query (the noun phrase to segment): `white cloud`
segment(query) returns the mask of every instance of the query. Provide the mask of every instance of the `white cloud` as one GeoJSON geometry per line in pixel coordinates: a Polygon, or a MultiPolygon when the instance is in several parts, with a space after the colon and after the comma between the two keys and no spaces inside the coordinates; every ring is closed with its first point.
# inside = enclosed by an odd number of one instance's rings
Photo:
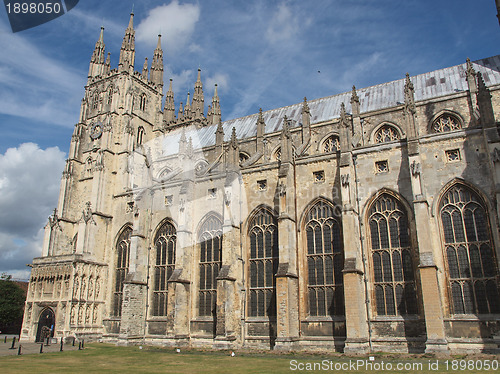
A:
{"type": "Polygon", "coordinates": [[[48,57],[36,46],[28,41],[18,33],[14,34],[7,30],[6,25],[0,22],[0,76],[3,88],[0,92],[0,113],[21,117],[53,124],[66,125],[73,125],[78,115],[77,108],[72,104],[79,103],[84,79],[79,72],[62,64],[56,59],[48,57]]]}
{"type": "Polygon", "coordinates": [[[217,73],[207,78],[206,81],[204,88],[205,88],[205,92],[213,93],[215,84],[217,84],[220,91],[220,89],[226,90],[228,87],[229,81],[229,77],[227,74],[217,73]]]}
{"type": "MultiPolygon", "coordinates": [[[[269,23],[266,33],[266,39],[273,44],[281,43],[293,40],[299,32],[301,28],[301,19],[299,16],[299,12],[294,13],[290,7],[286,3],[281,3],[272,17],[269,23]]],[[[302,20],[307,24],[310,22],[306,20],[302,20]]]]}
{"type": "Polygon", "coordinates": [[[136,26],[136,37],[137,41],[146,43],[150,45],[156,45],[158,32],[162,34],[162,38],[166,43],[165,47],[169,50],[175,50],[182,46],[186,46],[190,38],[193,33],[200,16],[200,9],[198,5],[190,4],[181,4],[176,0],[167,5],[165,4],[150,10],[147,17],[136,26]]]}
{"type": "Polygon", "coordinates": [[[43,232],[42,228],[46,224],[47,218],[56,206],[57,202],[61,175],[65,162],[65,153],[54,147],[43,150],[33,143],[25,143],[16,148],[9,148],[4,155],[0,154],[0,272],[25,272],[25,264],[30,263],[33,257],[40,255],[43,232]]]}

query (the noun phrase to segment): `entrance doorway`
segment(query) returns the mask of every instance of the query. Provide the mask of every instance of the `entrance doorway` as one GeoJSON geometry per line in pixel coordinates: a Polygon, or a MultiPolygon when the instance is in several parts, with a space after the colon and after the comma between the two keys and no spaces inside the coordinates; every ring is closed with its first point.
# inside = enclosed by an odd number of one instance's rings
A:
{"type": "Polygon", "coordinates": [[[51,308],[46,308],[41,312],[39,319],[37,333],[36,338],[36,342],[40,342],[44,341],[48,337],[53,337],[54,332],[55,320],[55,314],[51,308]]]}

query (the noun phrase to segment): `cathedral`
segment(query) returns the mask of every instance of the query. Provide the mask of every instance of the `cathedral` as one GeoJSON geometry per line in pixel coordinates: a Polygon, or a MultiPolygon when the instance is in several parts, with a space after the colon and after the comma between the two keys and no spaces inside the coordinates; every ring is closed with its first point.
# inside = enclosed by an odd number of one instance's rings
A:
{"type": "Polygon", "coordinates": [[[222,122],[217,86],[205,105],[201,70],[186,103],[175,106],[171,80],[164,97],[163,56],[160,36],[150,65],[147,58],[141,71],[135,71],[135,34],[132,14],[121,46],[118,68],[111,68],[101,32],[90,61],[87,85],[62,176],[58,204],[46,225],[42,256],[33,260],[21,341],[40,341],[48,331],[54,338],[96,340],[124,345],[141,344],[176,347],[200,347],[324,351],[363,353],[378,351],[413,352],[498,352],[500,344],[500,235],[500,56],[473,61],[415,76],[313,100],[222,122]]]}

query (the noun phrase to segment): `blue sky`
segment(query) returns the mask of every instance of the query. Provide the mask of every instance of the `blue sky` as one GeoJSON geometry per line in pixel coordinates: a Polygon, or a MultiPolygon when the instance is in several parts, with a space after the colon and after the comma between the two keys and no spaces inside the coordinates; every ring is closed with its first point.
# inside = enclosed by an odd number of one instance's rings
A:
{"type": "MultiPolygon", "coordinates": [[[[159,1],[143,0],[134,4],[136,36],[136,70],[141,70],[146,56],[151,60],[158,32],[162,33],[166,84],[173,78],[176,106],[186,100],[187,91],[193,92],[197,69],[201,68],[206,98],[211,98],[214,84],[218,82],[223,121],[254,113],[261,107],[265,110],[301,102],[304,96],[313,99],[348,91],[354,84],[360,88],[403,78],[406,72],[414,75],[463,63],[468,56],[473,60],[500,54],[500,29],[493,0],[423,0],[415,1],[387,0],[333,0],[291,1],[251,0],[159,1]]],[[[12,35],[4,7],[0,11],[0,272],[8,272],[20,278],[27,277],[25,264],[40,253],[42,228],[57,202],[60,178],[74,125],[78,119],[90,58],[101,27],[105,26],[104,41],[111,56],[112,67],[117,67],[120,46],[134,0],[110,1],[83,0],[69,13],[52,22],[12,35]]]]}

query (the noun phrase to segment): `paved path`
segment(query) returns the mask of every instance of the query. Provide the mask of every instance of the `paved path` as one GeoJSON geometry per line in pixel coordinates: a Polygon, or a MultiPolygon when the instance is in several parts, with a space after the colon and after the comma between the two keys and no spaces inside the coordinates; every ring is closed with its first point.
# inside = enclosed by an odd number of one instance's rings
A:
{"type": "MultiPolygon", "coordinates": [[[[12,345],[12,335],[7,335],[7,341],[5,344],[5,335],[0,335],[0,356],[13,355],[18,355],[19,345],[21,346],[21,355],[32,354],[40,354],[40,349],[41,343],[28,343],[22,342],[19,344],[17,336],[15,341],[14,349],[11,349],[12,345]]],[[[54,352],[60,352],[60,339],[57,344],[43,345],[43,353],[54,352]]],[[[73,347],[71,343],[63,344],[63,351],[78,350],[79,347],[77,342],[73,347]]]]}

